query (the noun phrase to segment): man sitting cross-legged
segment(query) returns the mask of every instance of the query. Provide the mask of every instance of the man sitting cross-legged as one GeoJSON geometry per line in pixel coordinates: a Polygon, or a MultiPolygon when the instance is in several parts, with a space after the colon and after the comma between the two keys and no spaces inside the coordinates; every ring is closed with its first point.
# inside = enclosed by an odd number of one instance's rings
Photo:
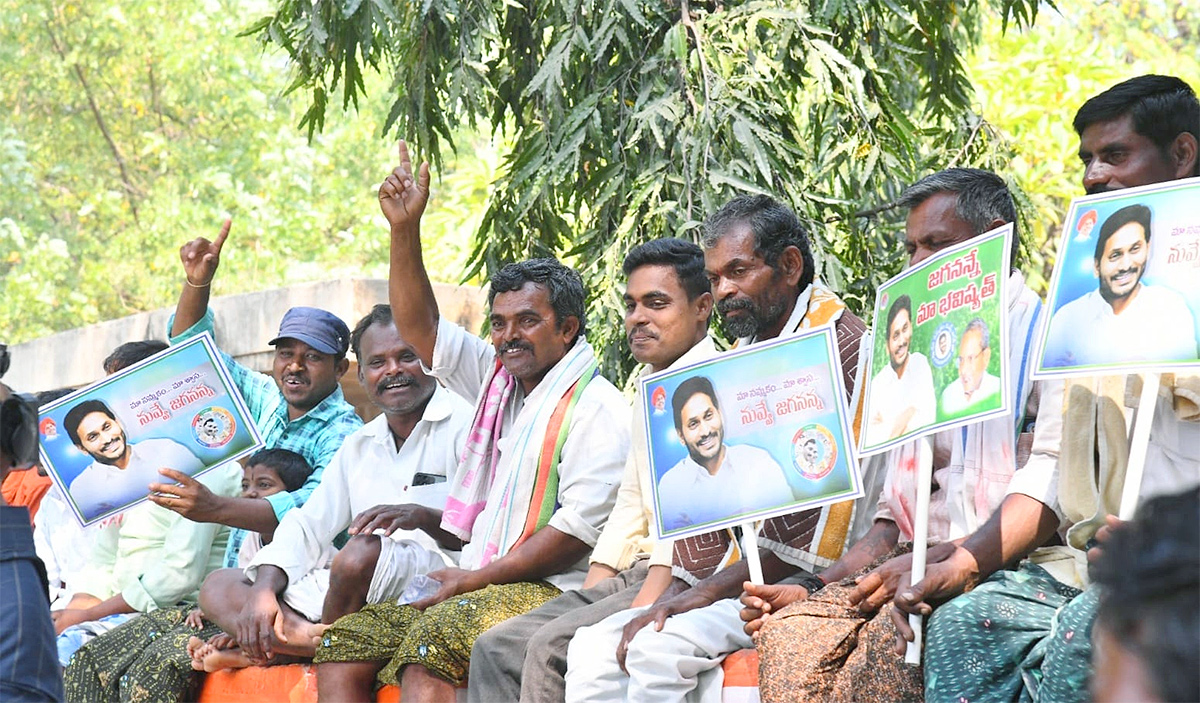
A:
{"type": "Polygon", "coordinates": [[[284,517],[273,537],[244,570],[226,569],[212,573],[201,588],[201,607],[209,618],[236,639],[249,662],[267,663],[277,654],[311,657],[314,651],[312,622],[329,623],[370,603],[397,600],[413,575],[428,573],[452,563],[441,550],[458,548],[458,541],[437,527],[446,495],[446,480],[457,462],[470,420],[470,406],[424,373],[412,347],[396,331],[389,306],[379,304],[355,326],[350,345],[359,361],[359,378],[370,401],[384,412],[348,438],[327,468],[324,477],[305,504],[284,517]],[[335,538],[347,528],[354,535],[335,557],[331,568],[325,568],[324,555],[335,538]]]}
{"type": "Polygon", "coordinates": [[[459,567],[431,573],[441,586],[433,596],[410,605],[373,604],[332,624],[317,651],[319,698],[328,701],[370,700],[375,679],[391,684],[401,668],[404,700],[455,701],[454,686],[465,681],[472,644],[489,627],[534,608],[585,581],[586,559],[613,505],[624,459],[629,450],[628,405],[618,390],[597,374],[597,359],[585,337],[584,289],[579,275],[550,258],[506,265],[492,276],[489,290],[491,345],[440,317],[422,259],[419,225],[429,194],[429,172],[426,163],[414,175],[404,142],[400,144],[400,165],[379,189],[380,205],[391,226],[390,298],[398,327],[425,365],[451,389],[479,399],[467,449],[455,475],[440,526],[466,541],[459,567]]]}
{"type": "MultiPolygon", "coordinates": [[[[161,608],[138,622],[129,623],[85,648],[85,664],[68,668],[69,690],[81,692],[74,698],[90,700],[171,700],[183,697],[197,681],[186,644],[192,634],[207,638],[222,630],[233,635],[247,661],[264,662],[275,653],[312,656],[311,621],[319,620],[329,583],[335,586],[326,600],[342,604],[354,602],[357,584],[379,573],[378,598],[401,593],[405,571],[426,571],[446,565],[433,540],[420,532],[393,532],[417,527],[411,520],[426,519],[436,534],[436,514],[445,501],[445,478],[456,462],[469,420],[469,405],[423,374],[395,330],[388,307],[380,305],[357,325],[350,342],[359,362],[359,378],[369,399],[384,413],[349,436],[328,465],[326,475],[303,507],[288,512],[256,559],[244,562],[258,577],[253,587],[238,568],[214,572],[201,593],[205,617],[220,626],[197,631],[183,623],[187,608],[161,608]],[[332,577],[327,567],[335,537],[348,526],[361,528],[335,562],[332,577]],[[243,616],[256,617],[269,599],[276,609],[261,620],[265,629],[244,633],[237,628],[243,616]],[[284,571],[287,588],[264,594],[255,589],[270,585],[262,571],[284,571]],[[383,526],[403,543],[384,540],[370,534],[390,515],[392,522],[383,526]],[[379,569],[364,556],[375,541],[379,569]],[[420,505],[376,506],[380,501],[409,501],[420,505]],[[275,612],[281,616],[277,625],[289,642],[277,642],[275,612]]],[[[248,500],[268,500],[280,493],[250,491],[242,496],[248,500]]],[[[255,540],[250,532],[240,554],[246,556],[246,543],[255,540]]]]}
{"type": "MultiPolygon", "coordinates": [[[[646,434],[635,411],[633,441],[615,506],[590,558],[591,564],[583,589],[569,592],[528,613],[495,626],[478,639],[472,649],[468,701],[518,700],[525,701],[559,701],[564,700],[567,647],[576,630],[631,607],[647,606],[671,580],[671,540],[655,542],[650,535],[652,471],[649,467],[646,434]]],[[[704,268],[704,252],[695,244],[678,239],[659,239],[637,246],[627,254],[622,268],[628,279],[625,294],[625,330],[634,357],[651,373],[693,364],[717,353],[707,331],[713,302],[704,268]]]]}

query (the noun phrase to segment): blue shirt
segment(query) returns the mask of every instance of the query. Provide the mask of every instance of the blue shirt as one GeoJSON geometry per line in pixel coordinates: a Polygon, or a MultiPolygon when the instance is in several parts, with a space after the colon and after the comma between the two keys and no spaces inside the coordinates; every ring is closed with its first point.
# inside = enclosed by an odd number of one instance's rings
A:
{"type": "MultiPolygon", "coordinates": [[[[318,484],[323,471],[348,435],[363,425],[362,420],[345,400],[340,386],[313,408],[295,420],[289,420],[287,402],[272,377],[247,369],[221,350],[220,355],[234,383],[239,389],[267,447],[291,450],[303,456],[314,470],[300,489],[292,492],[280,492],[264,498],[271,504],[279,521],[290,510],[303,504],[318,484]]],[[[202,319],[179,335],[169,338],[170,343],[175,344],[204,332],[213,333],[213,313],[208,309],[202,319]]],[[[231,555],[236,566],[236,556],[245,533],[236,529],[231,536],[226,562],[231,555]]],[[[169,331],[175,322],[173,315],[167,325],[169,331]]]]}
{"type": "Polygon", "coordinates": [[[25,507],[0,506],[0,590],[5,604],[0,611],[0,700],[8,702],[43,701],[60,701],[64,699],[63,685],[55,645],[55,635],[49,612],[49,602],[44,566],[36,556],[28,511],[25,507]]]}

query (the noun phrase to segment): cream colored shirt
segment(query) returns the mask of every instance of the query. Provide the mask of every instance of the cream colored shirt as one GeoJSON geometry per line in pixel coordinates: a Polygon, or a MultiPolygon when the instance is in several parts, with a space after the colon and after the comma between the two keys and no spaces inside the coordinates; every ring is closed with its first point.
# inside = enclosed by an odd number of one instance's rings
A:
{"type": "MultiPolygon", "coordinates": [[[[618,571],[626,570],[638,559],[649,557],[649,565],[671,566],[674,540],[655,541],[651,536],[650,524],[653,519],[652,506],[653,495],[651,484],[652,477],[645,426],[640,413],[642,402],[639,394],[633,405],[632,447],[626,461],[624,475],[617,494],[616,503],[590,557],[590,563],[599,563],[618,571]]],[[[715,356],[718,352],[712,337],[706,336],[667,368],[672,369],[680,368],[715,356]]],[[[642,372],[643,377],[650,373],[648,368],[642,372]]]]}

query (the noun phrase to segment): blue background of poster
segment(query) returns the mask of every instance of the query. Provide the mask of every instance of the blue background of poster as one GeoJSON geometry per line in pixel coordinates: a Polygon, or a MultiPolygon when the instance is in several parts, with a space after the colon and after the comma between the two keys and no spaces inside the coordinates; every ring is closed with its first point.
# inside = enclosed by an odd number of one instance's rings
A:
{"type": "MultiPolygon", "coordinates": [[[[768,451],[783,470],[795,497],[780,505],[787,506],[831,496],[847,497],[860,489],[856,463],[852,458],[852,440],[844,430],[837,411],[848,404],[840,384],[828,377],[830,368],[840,369],[840,364],[832,353],[826,333],[799,340],[794,338],[766,347],[748,347],[741,356],[722,355],[690,367],[647,379],[643,387],[643,411],[648,419],[649,445],[656,505],[659,499],[657,487],[663,475],[688,454],[675,428],[670,401],[677,387],[687,379],[700,375],[710,378],[717,395],[724,422],[724,440],[727,445],[747,444],[768,451]],[[833,436],[837,451],[836,461],[827,475],[817,480],[806,479],[794,464],[792,439],[799,429],[813,423],[823,425],[833,436]],[[738,393],[775,386],[766,396],[768,406],[774,410],[778,401],[810,387],[822,401],[823,409],[806,410],[783,415],[774,414],[773,424],[769,426],[760,421],[747,426],[741,422],[742,408],[759,402],[758,394],[738,401],[738,393]],[[665,408],[659,411],[653,407],[653,397],[660,387],[665,391],[665,408]],[[807,385],[798,384],[785,388],[786,381],[807,377],[814,379],[807,385]]],[[[669,530],[665,534],[677,536],[712,530],[719,523],[707,522],[704,529],[669,530]]],[[[787,514],[793,509],[774,509],[771,514],[787,514]]]]}
{"type": "MultiPolygon", "coordinates": [[[[68,412],[82,401],[93,399],[105,402],[123,426],[130,445],[149,439],[166,438],[182,444],[200,460],[206,470],[247,453],[261,444],[256,432],[247,421],[241,400],[230,395],[231,384],[218,368],[221,362],[200,340],[171,348],[131,368],[43,407],[39,414],[39,422],[42,457],[59,479],[65,495],[70,499],[68,487],[94,460],[74,445],[62,423],[68,412]],[[169,419],[155,420],[144,426],[139,424],[138,414],[151,404],[143,402],[134,408],[129,407],[157,388],[171,389],[157,400],[165,409],[177,395],[200,384],[208,385],[216,396],[201,398],[172,413],[169,419]],[[193,419],[200,411],[213,407],[222,408],[234,418],[235,432],[223,446],[207,447],[198,440],[192,428],[193,419]],[[201,378],[172,390],[172,383],[194,373],[200,374],[201,378]],[[46,434],[47,418],[55,428],[53,437],[46,434]]],[[[87,522],[103,516],[86,515],[87,522]]]]}
{"type": "Polygon", "coordinates": [[[1135,204],[1146,204],[1151,211],[1150,253],[1142,279],[1143,284],[1168,287],[1183,296],[1192,314],[1194,335],[1200,340],[1200,259],[1167,265],[1173,249],[1200,250],[1200,220],[1194,202],[1200,195],[1200,178],[1166,183],[1079,198],[1073,201],[1065,221],[1049,295],[1049,309],[1040,335],[1042,346],[1038,359],[1038,375],[1043,378],[1058,375],[1072,375],[1071,369],[1094,373],[1102,369],[1135,371],[1158,365],[1153,362],[1137,361],[1125,364],[1084,365],[1067,367],[1045,366],[1046,348],[1050,319],[1065,305],[1097,289],[1098,283],[1094,261],[1096,241],[1101,227],[1110,215],[1121,208],[1135,204]],[[1095,223],[1089,231],[1079,232],[1079,220],[1095,211],[1095,223]],[[1054,373],[1055,368],[1063,368],[1062,372],[1054,373]]]}

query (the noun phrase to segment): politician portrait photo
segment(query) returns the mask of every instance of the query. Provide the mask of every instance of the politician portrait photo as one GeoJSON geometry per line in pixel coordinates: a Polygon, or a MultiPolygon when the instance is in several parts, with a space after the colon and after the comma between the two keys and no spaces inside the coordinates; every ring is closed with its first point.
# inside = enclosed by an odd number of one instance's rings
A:
{"type": "Polygon", "coordinates": [[[171,439],[159,438],[130,442],[125,427],[105,402],[94,398],[76,404],[65,414],[62,428],[76,448],[90,457],[91,463],[70,482],[68,491],[85,520],[121,509],[147,495],[149,484],[165,480],[159,474],[160,468],[170,468],[192,475],[205,467],[190,449],[171,439]]]}
{"type": "Polygon", "coordinates": [[[1001,381],[998,377],[988,372],[991,355],[991,336],[987,323],[981,318],[976,317],[970,321],[959,339],[958,353],[955,359],[959,376],[943,390],[941,397],[942,411],[944,415],[960,414],[998,395],[1001,391],[1001,381]]]}
{"type": "MultiPolygon", "coordinates": [[[[1090,290],[1072,297],[1065,293],[1076,281],[1067,281],[1059,287],[1058,309],[1051,316],[1042,357],[1042,368],[1084,367],[1144,362],[1194,361],[1197,357],[1197,343],[1194,317],[1183,295],[1167,286],[1146,281],[1146,276],[1158,237],[1153,236],[1154,214],[1149,205],[1137,203],[1122,207],[1108,215],[1094,232],[1095,240],[1091,253],[1090,272],[1095,278],[1090,290]]],[[[1071,246],[1088,245],[1087,239],[1069,242],[1071,246]]]]}
{"type": "Polygon", "coordinates": [[[887,361],[871,380],[866,432],[867,445],[877,445],[934,423],[936,419],[936,400],[933,377],[929,362],[924,355],[912,349],[913,327],[913,314],[911,298],[907,295],[900,295],[891,303],[886,316],[884,345],[887,361]]]}
{"type": "Polygon", "coordinates": [[[706,376],[692,376],[679,384],[671,399],[674,426],[680,442],[686,447],[687,455],[663,474],[657,485],[663,530],[680,529],[724,519],[793,502],[796,498],[781,467],[767,450],[744,444],[726,444],[725,439],[725,423],[717,396],[711,381],[706,376]]]}

